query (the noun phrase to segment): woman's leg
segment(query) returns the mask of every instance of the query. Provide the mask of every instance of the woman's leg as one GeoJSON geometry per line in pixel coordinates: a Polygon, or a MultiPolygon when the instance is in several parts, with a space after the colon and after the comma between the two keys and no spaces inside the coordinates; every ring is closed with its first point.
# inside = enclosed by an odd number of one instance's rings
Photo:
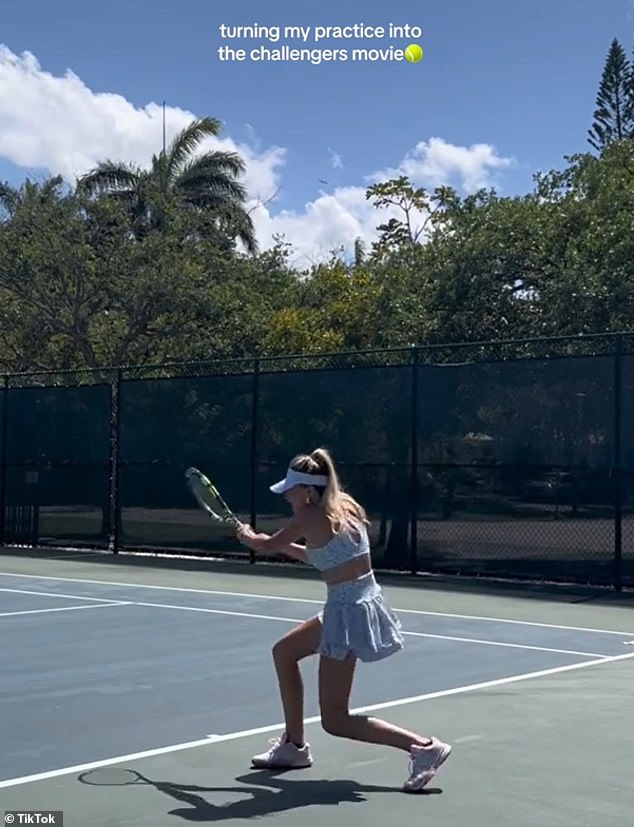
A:
{"type": "Polygon", "coordinates": [[[319,670],[319,693],[322,727],[332,735],[358,741],[394,747],[410,753],[410,771],[403,787],[406,792],[417,792],[424,788],[434,776],[451,752],[451,746],[435,738],[425,737],[403,729],[379,719],[361,715],[350,715],[349,702],[356,659],[350,658],[342,661],[321,656],[319,670]]]}
{"type": "Polygon", "coordinates": [[[301,747],[304,743],[303,708],[304,704],[304,688],[298,664],[300,660],[315,653],[321,638],[321,623],[318,616],[299,625],[282,637],[273,647],[273,656],[284,713],[287,740],[301,747]]]}
{"type": "Polygon", "coordinates": [[[356,661],[354,657],[344,660],[338,660],[321,655],[319,667],[319,698],[322,726],[330,734],[348,739],[390,746],[409,752],[413,746],[430,746],[433,739],[402,729],[379,719],[361,715],[351,715],[349,711],[349,702],[356,661]]]}

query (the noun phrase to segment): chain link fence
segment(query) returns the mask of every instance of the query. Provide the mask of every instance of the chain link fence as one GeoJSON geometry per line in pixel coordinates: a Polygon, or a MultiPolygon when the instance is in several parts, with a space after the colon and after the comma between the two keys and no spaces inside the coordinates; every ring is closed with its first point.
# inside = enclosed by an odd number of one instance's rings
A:
{"type": "Polygon", "coordinates": [[[627,426],[634,411],[634,334],[492,342],[315,355],[124,367],[108,370],[4,376],[0,401],[0,541],[5,547],[42,546],[249,557],[227,530],[213,524],[196,508],[184,484],[184,470],[192,464],[211,474],[235,512],[264,531],[275,531],[286,518],[283,501],[268,492],[269,484],[283,475],[291,457],[323,444],[333,452],[345,487],[369,510],[374,563],[377,568],[590,583],[618,587],[634,585],[634,436],[627,426]]]}

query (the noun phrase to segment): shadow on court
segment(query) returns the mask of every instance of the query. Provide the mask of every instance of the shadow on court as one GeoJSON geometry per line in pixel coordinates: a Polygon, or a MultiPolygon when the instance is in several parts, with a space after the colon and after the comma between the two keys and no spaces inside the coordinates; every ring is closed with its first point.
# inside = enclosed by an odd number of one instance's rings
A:
{"type": "MultiPolygon", "coordinates": [[[[285,772],[255,771],[236,777],[239,786],[206,786],[182,784],[168,781],[151,780],[137,771],[123,770],[133,776],[135,781],[120,781],[121,785],[137,784],[151,787],[178,804],[184,805],[169,810],[166,815],[177,816],[190,822],[206,822],[256,818],[316,805],[339,805],[345,803],[367,803],[367,793],[388,793],[396,795],[404,794],[398,787],[364,784],[351,780],[308,780],[283,778],[285,772]],[[208,794],[226,793],[232,795],[249,795],[250,797],[221,804],[210,803],[208,794]]],[[[429,787],[415,795],[427,795],[442,794],[442,788],[429,787]]],[[[104,786],[98,782],[88,782],[86,778],[90,772],[77,777],[80,782],[104,786]]],[[[105,782],[106,786],[118,786],[118,784],[105,782]]]]}

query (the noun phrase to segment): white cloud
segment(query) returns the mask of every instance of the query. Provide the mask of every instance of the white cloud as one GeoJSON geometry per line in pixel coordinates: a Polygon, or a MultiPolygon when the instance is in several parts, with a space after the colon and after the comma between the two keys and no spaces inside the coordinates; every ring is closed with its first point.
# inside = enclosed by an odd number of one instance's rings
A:
{"type": "Polygon", "coordinates": [[[307,267],[329,256],[331,251],[343,247],[348,251],[357,237],[371,238],[376,221],[376,211],[365,198],[365,189],[360,187],[338,188],[333,194],[323,194],[307,204],[302,212],[285,211],[272,215],[267,206],[254,210],[253,217],[262,246],[268,246],[275,234],[282,234],[293,246],[296,252],[291,261],[298,267],[307,267]]]}
{"type": "Polygon", "coordinates": [[[341,155],[334,151],[333,149],[329,148],[328,151],[330,159],[331,165],[334,169],[343,169],[344,166],[341,155]]]}
{"type": "Polygon", "coordinates": [[[490,187],[495,181],[495,174],[512,166],[513,159],[500,157],[490,144],[475,144],[468,148],[452,145],[440,138],[435,137],[426,142],[419,142],[411,153],[406,156],[397,168],[384,170],[367,177],[370,182],[405,174],[417,186],[432,188],[441,185],[452,185],[466,194],[483,187],[490,187]]]}
{"type": "MultiPolygon", "coordinates": [[[[131,161],[143,167],[163,145],[163,106],[153,102],[140,109],[118,94],[93,92],[72,70],[59,77],[44,71],[33,54],[26,52],[18,56],[0,43],[0,155],[18,166],[43,168],[72,181],[104,159],[131,161]]],[[[283,235],[294,246],[296,264],[307,266],[328,255],[331,250],[343,247],[350,252],[356,238],[361,237],[369,246],[376,237],[376,225],[398,214],[393,210],[376,210],[364,196],[368,183],[404,174],[417,186],[432,187],[449,183],[464,193],[495,184],[497,176],[512,165],[512,159],[500,157],[493,146],[484,143],[466,147],[455,146],[437,137],[417,144],[397,165],[373,173],[357,186],[336,187],[329,193],[322,192],[300,210],[275,212],[275,194],[281,186],[286,152],[281,146],[262,149],[251,124],[245,127],[253,139],[247,146],[228,137],[208,140],[204,147],[238,152],[246,162],[244,181],[250,196],[260,247],[271,246],[275,235],[283,235]]],[[[166,138],[168,142],[197,115],[176,107],[165,107],[166,138]]],[[[329,147],[330,163],[334,169],[343,169],[342,157],[329,147]]]]}
{"type": "MultiPolygon", "coordinates": [[[[102,159],[123,160],[145,166],[153,155],[161,150],[163,139],[163,106],[157,103],[150,103],[139,109],[119,94],[93,92],[70,69],[60,78],[42,70],[36,58],[28,51],[18,57],[0,43],[0,155],[19,166],[42,167],[71,181],[92,168],[102,159]]],[[[254,198],[268,198],[275,189],[278,169],[284,162],[284,150],[278,146],[259,153],[226,137],[206,141],[200,148],[238,151],[248,165],[244,183],[254,198]]],[[[195,114],[179,108],[165,107],[165,132],[167,143],[195,118],[195,114]]]]}
{"type": "MultiPolygon", "coordinates": [[[[265,207],[255,211],[254,218],[262,243],[270,243],[274,233],[282,233],[299,250],[298,259],[312,262],[327,256],[329,252],[342,246],[349,254],[356,238],[362,238],[368,248],[378,235],[376,227],[394,217],[400,217],[399,209],[389,207],[377,211],[365,197],[366,185],[335,188],[331,194],[323,194],[307,205],[301,213],[287,212],[272,216],[265,207]]],[[[515,160],[499,156],[494,147],[486,144],[477,144],[468,148],[452,145],[439,138],[433,138],[427,142],[421,142],[395,167],[377,171],[365,178],[367,185],[404,175],[417,187],[424,187],[429,191],[440,185],[451,185],[465,194],[496,184],[496,174],[511,167],[515,160]]],[[[421,227],[427,215],[417,211],[413,216],[415,230],[421,227]]]]}

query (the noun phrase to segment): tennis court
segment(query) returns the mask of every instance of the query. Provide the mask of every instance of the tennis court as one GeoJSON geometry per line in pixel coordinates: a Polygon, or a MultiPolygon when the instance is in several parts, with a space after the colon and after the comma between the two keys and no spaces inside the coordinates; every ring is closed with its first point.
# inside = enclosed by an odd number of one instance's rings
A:
{"type": "Polygon", "coordinates": [[[340,824],[432,823],[441,827],[489,827],[493,824],[606,827],[629,824],[634,810],[634,788],[631,782],[631,692],[634,664],[634,602],[625,594],[583,599],[561,590],[557,595],[516,589],[487,594],[419,578],[379,577],[389,601],[399,611],[406,634],[406,651],[383,662],[358,666],[352,706],[420,732],[437,735],[453,744],[453,754],[423,795],[406,795],[400,790],[407,773],[407,755],[388,748],[335,739],[320,728],[316,691],[316,659],[301,664],[306,686],[306,733],[316,761],[310,769],[278,773],[250,770],[250,758],[281,732],[281,713],[269,649],[280,634],[319,611],[324,587],[312,573],[290,576],[283,568],[142,562],[78,555],[76,559],[46,559],[17,552],[0,558],[0,707],[3,749],[0,759],[0,797],[5,811],[63,811],[65,827],[151,826],[226,821],[239,824],[266,817],[313,827],[330,817],[340,824]]]}

